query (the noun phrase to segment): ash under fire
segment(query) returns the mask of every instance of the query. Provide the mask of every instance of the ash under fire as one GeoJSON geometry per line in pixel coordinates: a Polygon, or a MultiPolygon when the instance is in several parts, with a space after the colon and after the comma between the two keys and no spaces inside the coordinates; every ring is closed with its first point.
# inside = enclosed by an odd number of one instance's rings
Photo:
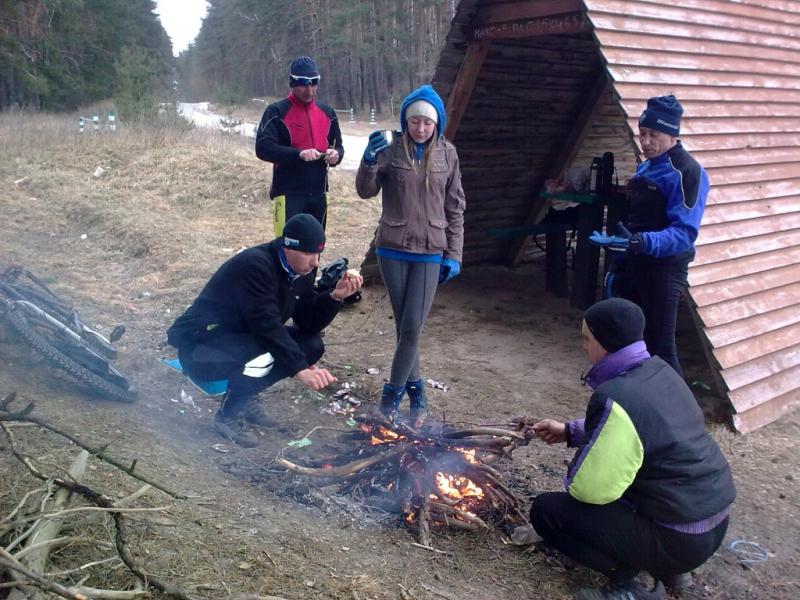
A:
{"type": "Polygon", "coordinates": [[[325,459],[312,466],[302,466],[281,457],[275,462],[289,470],[306,476],[319,478],[324,485],[338,485],[338,493],[348,495],[359,503],[399,515],[407,525],[417,531],[423,544],[429,546],[431,542],[431,532],[441,528],[482,531],[506,526],[510,528],[527,522],[522,503],[502,481],[502,475],[490,465],[500,458],[509,457],[516,447],[529,444],[530,438],[524,431],[486,427],[457,430],[434,424],[418,432],[403,423],[389,421],[377,415],[360,415],[356,417],[358,430],[343,434],[342,438],[352,445],[353,449],[325,459]]]}

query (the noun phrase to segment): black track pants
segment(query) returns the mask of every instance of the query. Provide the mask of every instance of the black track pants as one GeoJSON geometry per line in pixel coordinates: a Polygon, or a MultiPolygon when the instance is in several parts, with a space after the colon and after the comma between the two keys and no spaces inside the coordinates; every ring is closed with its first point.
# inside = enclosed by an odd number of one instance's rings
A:
{"type": "MultiPolygon", "coordinates": [[[[240,414],[249,398],[279,381],[291,375],[287,367],[279,361],[274,362],[266,375],[260,377],[246,374],[245,365],[254,358],[269,352],[258,339],[248,334],[227,334],[190,348],[179,348],[179,358],[185,372],[194,379],[205,381],[228,379],[229,383],[228,390],[221,412],[226,417],[234,417],[240,414]]],[[[323,355],[324,347],[321,337],[317,334],[304,333],[294,326],[288,326],[287,330],[306,355],[306,360],[309,365],[315,364],[323,355]]]]}
{"type": "Polygon", "coordinates": [[[582,564],[607,576],[614,582],[629,581],[641,571],[647,571],[657,579],[663,580],[670,576],[687,572],[702,565],[719,547],[727,530],[729,520],[727,518],[711,531],[703,534],[686,534],[661,526],[642,516],[620,501],[604,505],[593,505],[578,501],[565,492],[542,493],[534,499],[531,509],[531,524],[547,544],[582,564]]]}

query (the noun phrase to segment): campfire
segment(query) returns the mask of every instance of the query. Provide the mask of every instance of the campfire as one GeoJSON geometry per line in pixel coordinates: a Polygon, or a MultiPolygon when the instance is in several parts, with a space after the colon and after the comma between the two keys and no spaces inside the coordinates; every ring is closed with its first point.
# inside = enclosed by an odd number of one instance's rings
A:
{"type": "Polygon", "coordinates": [[[501,474],[490,465],[502,457],[509,457],[515,448],[529,443],[530,437],[520,424],[511,424],[515,429],[488,427],[458,430],[434,423],[417,432],[405,423],[390,421],[380,415],[356,415],[357,429],[342,435],[355,448],[310,465],[301,465],[279,456],[277,463],[290,471],[306,476],[318,478],[323,485],[337,485],[340,494],[346,494],[364,504],[402,515],[407,525],[418,532],[422,545],[431,546],[431,530],[447,528],[471,531],[486,531],[496,528],[523,524],[528,521],[521,500],[503,483],[501,474]]]}

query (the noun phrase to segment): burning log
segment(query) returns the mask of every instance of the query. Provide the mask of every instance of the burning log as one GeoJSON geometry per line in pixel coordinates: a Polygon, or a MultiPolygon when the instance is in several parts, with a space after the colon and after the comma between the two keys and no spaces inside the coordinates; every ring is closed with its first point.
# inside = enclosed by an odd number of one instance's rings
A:
{"type": "Polygon", "coordinates": [[[275,462],[293,473],[322,479],[324,485],[339,484],[339,491],[366,505],[379,507],[383,510],[399,511],[407,525],[416,529],[424,546],[430,547],[433,531],[447,528],[476,532],[489,531],[500,525],[516,526],[527,522],[527,517],[521,509],[522,503],[503,481],[501,474],[487,463],[501,456],[509,456],[516,447],[527,444],[529,439],[524,433],[495,427],[480,427],[462,430],[446,430],[443,426],[427,425],[425,431],[417,431],[405,424],[392,422],[381,415],[360,415],[355,417],[359,428],[342,436],[344,441],[357,445],[355,449],[317,463],[323,466],[303,466],[280,456],[275,462]]]}
{"type": "Polygon", "coordinates": [[[390,452],[380,453],[336,467],[333,466],[320,468],[305,467],[291,462],[281,457],[276,458],[276,462],[290,470],[304,475],[318,477],[346,477],[353,475],[379,463],[393,459],[402,452],[402,447],[390,452]]]}
{"type": "Polygon", "coordinates": [[[452,432],[448,433],[446,437],[450,439],[454,439],[470,437],[480,435],[484,435],[500,437],[509,437],[517,439],[525,439],[524,435],[516,431],[512,431],[503,429],[486,427],[481,427],[468,430],[452,432]]]}

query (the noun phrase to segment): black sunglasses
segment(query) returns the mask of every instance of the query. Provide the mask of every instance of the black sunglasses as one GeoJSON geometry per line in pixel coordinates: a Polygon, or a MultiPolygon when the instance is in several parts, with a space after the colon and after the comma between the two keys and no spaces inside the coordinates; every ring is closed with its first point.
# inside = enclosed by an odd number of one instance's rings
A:
{"type": "Polygon", "coordinates": [[[319,75],[311,77],[292,75],[290,75],[291,79],[299,85],[304,86],[314,86],[318,85],[321,77],[319,75]]]}

